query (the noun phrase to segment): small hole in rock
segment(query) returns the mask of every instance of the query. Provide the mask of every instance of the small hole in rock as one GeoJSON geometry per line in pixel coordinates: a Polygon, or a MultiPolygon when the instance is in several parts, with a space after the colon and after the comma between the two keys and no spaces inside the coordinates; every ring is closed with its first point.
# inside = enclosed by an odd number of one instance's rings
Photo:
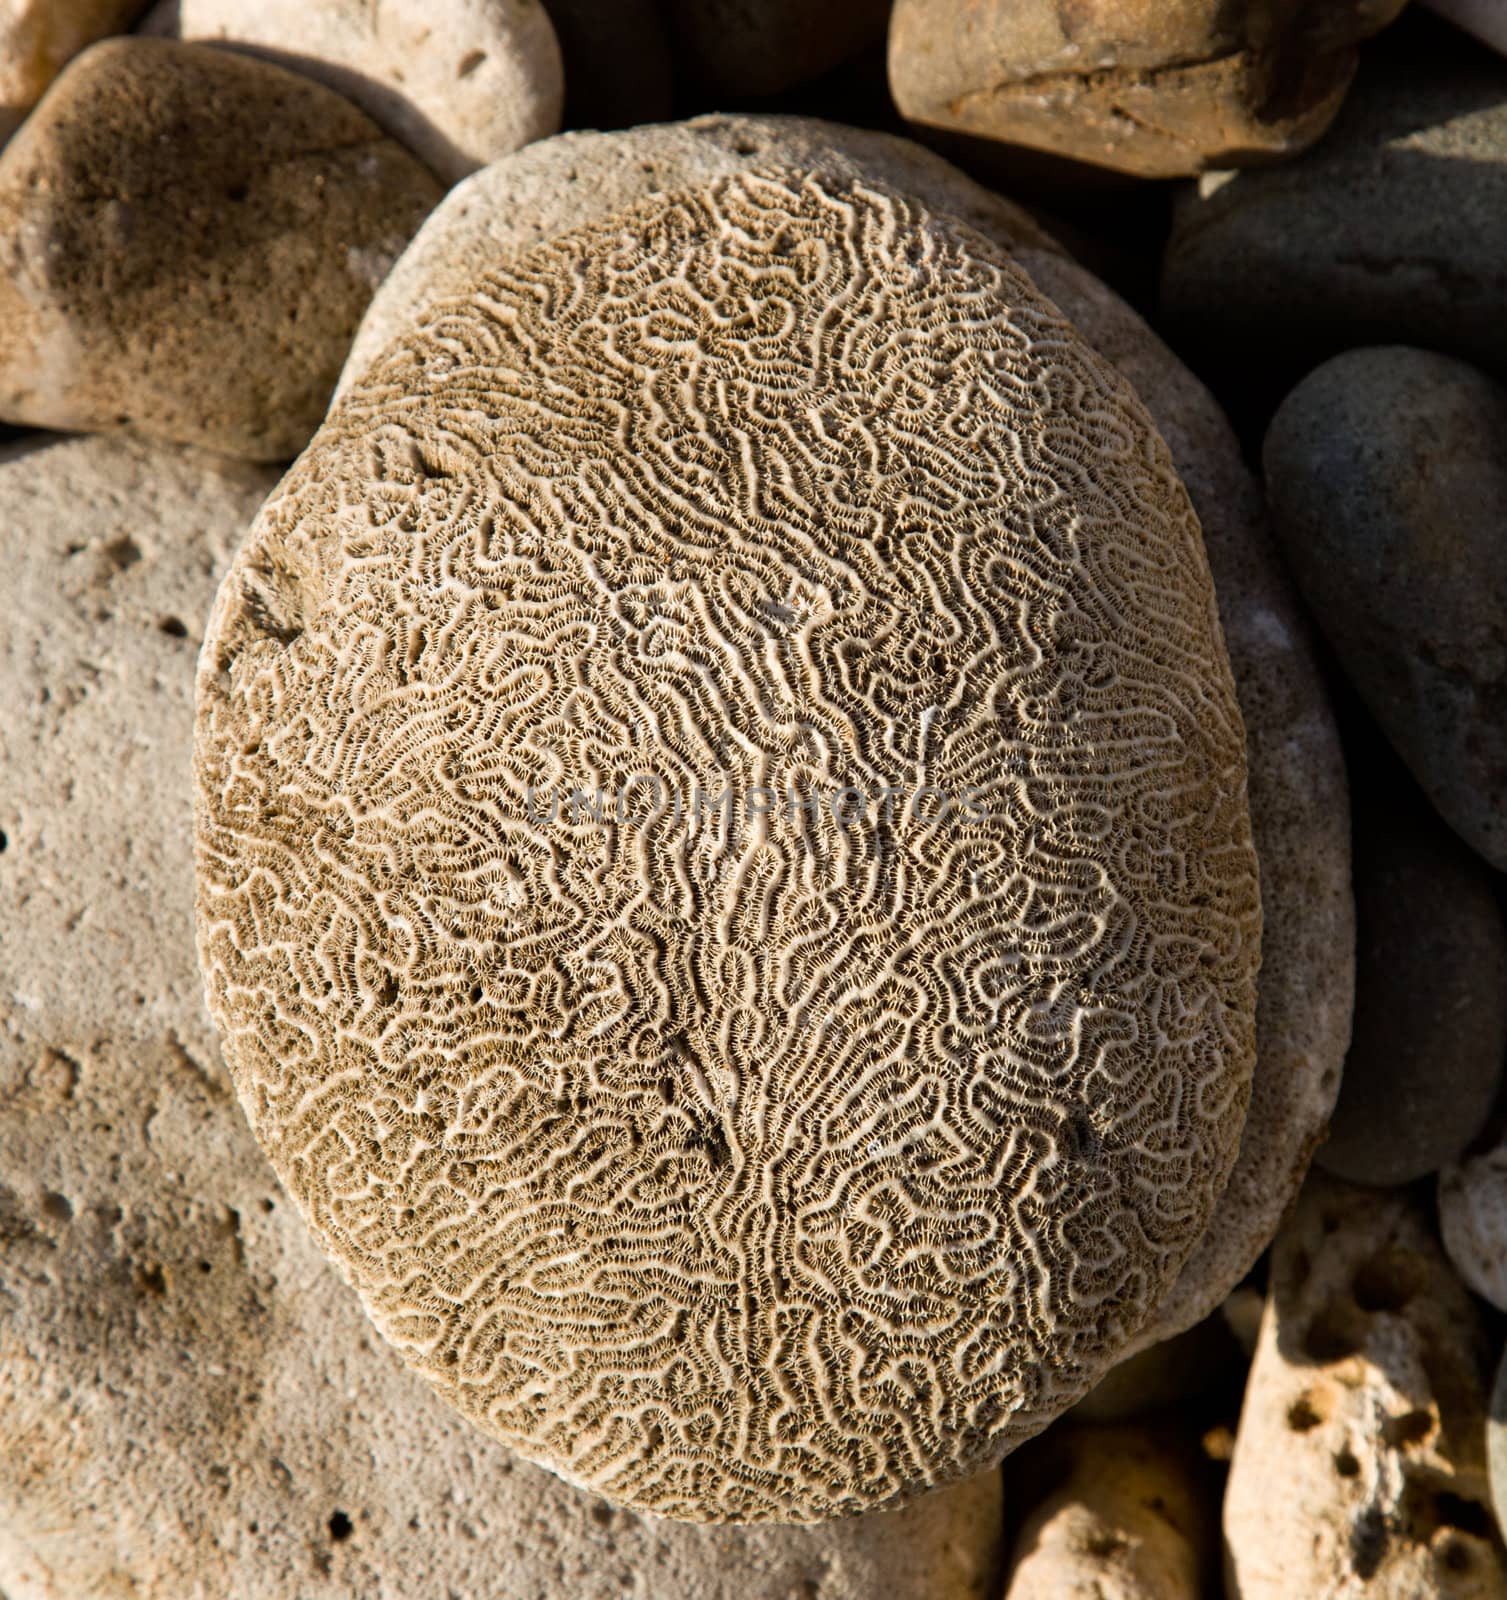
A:
{"type": "Polygon", "coordinates": [[[1443,1547],[1441,1558],[1443,1566],[1451,1572],[1462,1574],[1469,1571],[1474,1563],[1471,1552],[1463,1542],[1457,1539],[1451,1539],[1443,1547]]]}
{"type": "Polygon", "coordinates": [[[487,58],[485,50],[473,50],[463,57],[457,68],[457,79],[463,79],[469,77],[483,65],[487,58]]]}
{"type": "Polygon", "coordinates": [[[65,1195],[57,1192],[50,1191],[43,1194],[42,1207],[45,1214],[57,1221],[66,1222],[70,1221],[74,1214],[73,1207],[65,1195]]]}
{"type": "Polygon", "coordinates": [[[134,1277],[138,1293],[158,1297],[164,1296],[168,1290],[165,1274],[160,1266],[154,1265],[146,1268],[137,1268],[134,1277]]]}
{"type": "Polygon", "coordinates": [[[1385,1512],[1377,1505],[1366,1508],[1357,1518],[1351,1529],[1350,1542],[1350,1558],[1352,1570],[1363,1581],[1368,1580],[1380,1568],[1390,1542],[1390,1535],[1385,1512]]]}
{"type": "Polygon", "coordinates": [[[1313,1404],[1309,1395],[1305,1394],[1299,1397],[1288,1410],[1287,1419],[1289,1428],[1297,1432],[1306,1432],[1319,1425],[1323,1419],[1313,1404]]]}
{"type": "Polygon", "coordinates": [[[351,1536],[354,1530],[352,1521],[344,1511],[338,1509],[329,1517],[328,1526],[331,1539],[335,1542],[342,1542],[351,1536]]]}
{"type": "Polygon", "coordinates": [[[8,837],[4,831],[0,829],[0,853],[3,853],[8,847],[8,837]]]}
{"type": "Polygon", "coordinates": [[[158,625],[160,632],[170,637],[179,639],[186,638],[188,634],[188,628],[180,618],[170,616],[161,620],[158,625]]]}
{"type": "Polygon", "coordinates": [[[201,1274],[210,1274],[212,1271],[212,1264],[207,1260],[201,1259],[198,1263],[198,1269],[201,1274]]]}
{"type": "Polygon", "coordinates": [[[139,562],[142,558],[142,551],[133,539],[126,534],[103,547],[106,558],[117,571],[123,571],[139,562]]]}
{"type": "Polygon", "coordinates": [[[249,192],[248,186],[242,182],[229,187],[226,191],[226,198],[233,203],[242,203],[248,198],[249,192]]]}
{"type": "Polygon", "coordinates": [[[1353,1478],[1359,1475],[1360,1469],[1360,1463],[1354,1454],[1347,1448],[1342,1448],[1336,1455],[1334,1459],[1335,1470],[1343,1478],[1353,1478]]]}

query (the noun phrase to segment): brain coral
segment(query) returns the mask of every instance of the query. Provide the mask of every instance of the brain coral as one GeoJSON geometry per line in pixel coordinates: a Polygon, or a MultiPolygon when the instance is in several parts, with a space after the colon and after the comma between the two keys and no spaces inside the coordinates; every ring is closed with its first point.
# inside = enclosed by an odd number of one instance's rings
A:
{"type": "Polygon", "coordinates": [[[1249,1085],[1260,918],[1240,723],[1196,520],[1164,446],[1131,391],[992,245],[881,187],[766,171],[658,198],[558,238],[432,309],[353,389],[261,515],[219,595],[201,662],[196,752],[199,946],[210,1003],[250,1122],[322,1244],[351,1277],[379,1328],[455,1407],[530,1458],[636,1508],[697,1520],[814,1520],[876,1507],[992,1462],[1086,1389],[1145,1318],[1202,1231],[1236,1152],[1249,1085]]]}

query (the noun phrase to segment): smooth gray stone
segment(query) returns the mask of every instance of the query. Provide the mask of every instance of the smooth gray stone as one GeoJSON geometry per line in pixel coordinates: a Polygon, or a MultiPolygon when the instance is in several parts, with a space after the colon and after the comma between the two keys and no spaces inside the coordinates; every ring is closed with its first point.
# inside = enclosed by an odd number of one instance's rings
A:
{"type": "Polygon", "coordinates": [[[1507,458],[1507,389],[1458,360],[1395,345],[1352,351],[1321,366],[1288,395],[1267,432],[1264,456],[1274,530],[1294,574],[1347,676],[1438,811],[1471,847],[1498,869],[1507,869],[1507,458]]]}

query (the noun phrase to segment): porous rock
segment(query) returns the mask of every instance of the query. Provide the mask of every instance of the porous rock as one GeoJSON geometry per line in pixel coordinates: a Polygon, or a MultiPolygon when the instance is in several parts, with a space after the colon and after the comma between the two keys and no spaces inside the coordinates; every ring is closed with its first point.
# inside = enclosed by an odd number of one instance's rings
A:
{"type": "Polygon", "coordinates": [[[1347,102],[1327,135],[1311,151],[1274,167],[1208,174],[1179,194],[1162,274],[1161,320],[1177,348],[1194,352],[1202,368],[1219,369],[1235,392],[1276,385],[1270,401],[1325,358],[1356,346],[1401,341],[1449,352],[1507,375],[1507,320],[1499,314],[1507,288],[1507,64],[1437,20],[1410,14],[1368,47],[1347,102]]]}
{"type": "Polygon", "coordinates": [[[1187,0],[1172,6],[1147,0],[991,0],[896,0],[888,34],[890,84],[901,113],[920,124],[1038,150],[1141,177],[1165,178],[1287,156],[1312,144],[1334,119],[1354,72],[1358,42],[1393,20],[1404,0],[1353,0],[1311,8],[1263,0],[1187,0]]]}
{"type": "Polygon", "coordinates": [[[1274,1247],[1269,1301],[1237,1435],[1224,1509],[1228,1593],[1240,1600],[1290,1600],[1291,1596],[1332,1597],[1361,1593],[1383,1600],[1416,1600],[1417,1596],[1480,1600],[1507,1592],[1507,1562],[1489,1508],[1485,1452],[1484,1342],[1477,1312],[1441,1253],[1428,1220],[1406,1192],[1361,1189],[1315,1174],[1274,1247]]]}
{"type": "Polygon", "coordinates": [[[211,47],[132,38],[99,43],[72,62],[0,157],[0,414],[8,421],[81,432],[121,427],[254,460],[282,460],[298,452],[318,423],[371,292],[441,192],[427,172],[342,97],[298,74],[211,47]]]}
{"type": "Polygon", "coordinates": [[[0,651],[0,691],[11,711],[0,725],[0,881],[8,914],[0,922],[0,1570],[8,1600],[116,1600],[122,1593],[249,1600],[399,1600],[436,1593],[476,1600],[549,1593],[604,1600],[643,1582],[658,1600],[788,1600],[791,1595],[981,1600],[993,1592],[1000,1531],[1000,1476],[986,1474],[897,1511],[816,1529],[692,1529],[636,1518],[511,1457],[443,1407],[382,1343],[281,1192],[237,1107],[204,1013],[193,947],[190,753],[194,656],[215,583],[272,475],[185,452],[95,438],[9,452],[0,462],[0,544],[15,606],[0,651]]]}
{"type": "Polygon", "coordinates": [[[1264,920],[1257,1016],[1257,1064],[1239,1160],[1203,1241],[1130,1349],[1188,1329],[1216,1308],[1266,1248],[1329,1122],[1350,1037],[1354,934],[1344,762],[1302,610],[1271,549],[1259,496],[1231,428],[1208,392],[1130,307],[1065,254],[1023,212],[913,142],[806,118],[712,117],[614,135],[572,135],[533,146],[458,185],[430,218],[374,299],[341,378],[342,394],[427,306],[464,292],[470,280],[554,234],[645,198],[769,163],[883,182],[969,224],[1009,251],[1090,342],[1129,378],[1165,437],[1199,515],[1246,730],[1252,826],[1262,875],[1264,920]]]}
{"type": "Polygon", "coordinates": [[[60,69],[74,56],[100,38],[126,29],[145,8],[149,0],[9,0],[0,15],[0,145],[6,140],[40,98],[60,69]]]}
{"type": "Polygon", "coordinates": [[[1483,1153],[1471,1155],[1442,1169],[1438,1183],[1438,1209],[1441,1233],[1446,1252],[1466,1285],[1500,1311],[1507,1311],[1507,1144],[1500,1143],[1483,1153]]]}
{"type": "Polygon", "coordinates": [[[1131,389],[982,236],[881,186],[776,168],[653,199],[545,243],[439,306],[353,386],[261,517],[219,595],[198,686],[198,920],[210,1008],[254,1130],[318,1237],[355,1283],[379,1328],[452,1404],[523,1454],[633,1507],[703,1520],[810,1521],[884,1505],[987,1465],[1081,1394],[1145,1320],[1205,1227],[1237,1152],[1250,1076],[1260,915],[1245,793],[1244,739],[1196,518],[1166,449],[1131,389]],[[612,814],[582,819],[573,796],[603,791],[612,814]]]}
{"type": "Polygon", "coordinates": [[[1188,1444],[1166,1427],[1062,1425],[1033,1449],[1031,1473],[1058,1486],[1027,1516],[1016,1538],[1003,1600],[1198,1600],[1202,1565],[1212,1542],[1211,1514],[1199,1481],[1204,1464],[1188,1444]]]}
{"type": "Polygon", "coordinates": [[[380,7],[363,0],[161,0],[142,28],[148,34],[229,46],[307,75],[344,95],[448,185],[495,159],[559,129],[564,90],[561,52],[542,0],[384,0],[380,7]]]}
{"type": "Polygon", "coordinates": [[[815,7],[804,0],[663,0],[676,61],[679,97],[697,109],[717,105],[731,98],[775,95],[824,73],[883,41],[890,0],[827,0],[815,7]]]}
{"type": "Polygon", "coordinates": [[[1507,429],[1507,389],[1467,364],[1430,351],[1390,346],[1346,352],[1313,371],[1283,402],[1267,433],[1263,455],[1275,530],[1291,569],[1351,683],[1442,816],[1471,847],[1499,870],[1507,867],[1507,549],[1498,531],[1507,519],[1507,469],[1500,446],[1507,429]]]}

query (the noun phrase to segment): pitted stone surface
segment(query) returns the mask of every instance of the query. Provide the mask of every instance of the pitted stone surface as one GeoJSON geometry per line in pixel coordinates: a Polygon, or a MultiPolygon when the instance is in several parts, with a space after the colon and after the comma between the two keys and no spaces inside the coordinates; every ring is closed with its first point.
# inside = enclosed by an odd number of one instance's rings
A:
{"type": "Polygon", "coordinates": [[[1257,1064],[1239,1158],[1204,1237],[1132,1345],[1139,1349],[1190,1327],[1218,1307],[1266,1248],[1294,1197],[1333,1112],[1351,1030],[1355,935],[1345,768],[1307,622],[1271,545],[1260,496],[1232,428],[1207,390],[1124,301],[1051,242],[1024,212],[910,140],[808,118],[740,115],[707,117],[613,134],[571,134],[530,147],[468,179],[442,201],[374,298],[340,382],[342,394],[430,305],[465,293],[471,280],[548,238],[650,197],[772,162],[798,173],[889,185],[980,232],[1014,258],[1089,343],[1130,381],[1165,440],[1200,520],[1247,737],[1252,830],[1260,864],[1264,918],[1257,1018],[1257,1064]]]}
{"type": "Polygon", "coordinates": [[[380,1328],[455,1406],[527,1455],[629,1504],[690,1519],[809,1520],[873,1507],[987,1464],[1078,1396],[1143,1321],[1203,1230],[1236,1152],[1249,1082],[1259,917],[1240,724],[1195,519],[1167,452],[1133,394],[985,240],[876,186],[794,181],[777,170],[671,196],[553,241],[443,306],[351,392],[264,514],[221,592],[201,666],[198,741],[199,941],[212,1009],[251,1122],[322,1243],[350,1274],[380,1328]],[[857,826],[831,800],[868,796],[857,826]],[[605,790],[605,819],[570,802],[605,790]]]}

